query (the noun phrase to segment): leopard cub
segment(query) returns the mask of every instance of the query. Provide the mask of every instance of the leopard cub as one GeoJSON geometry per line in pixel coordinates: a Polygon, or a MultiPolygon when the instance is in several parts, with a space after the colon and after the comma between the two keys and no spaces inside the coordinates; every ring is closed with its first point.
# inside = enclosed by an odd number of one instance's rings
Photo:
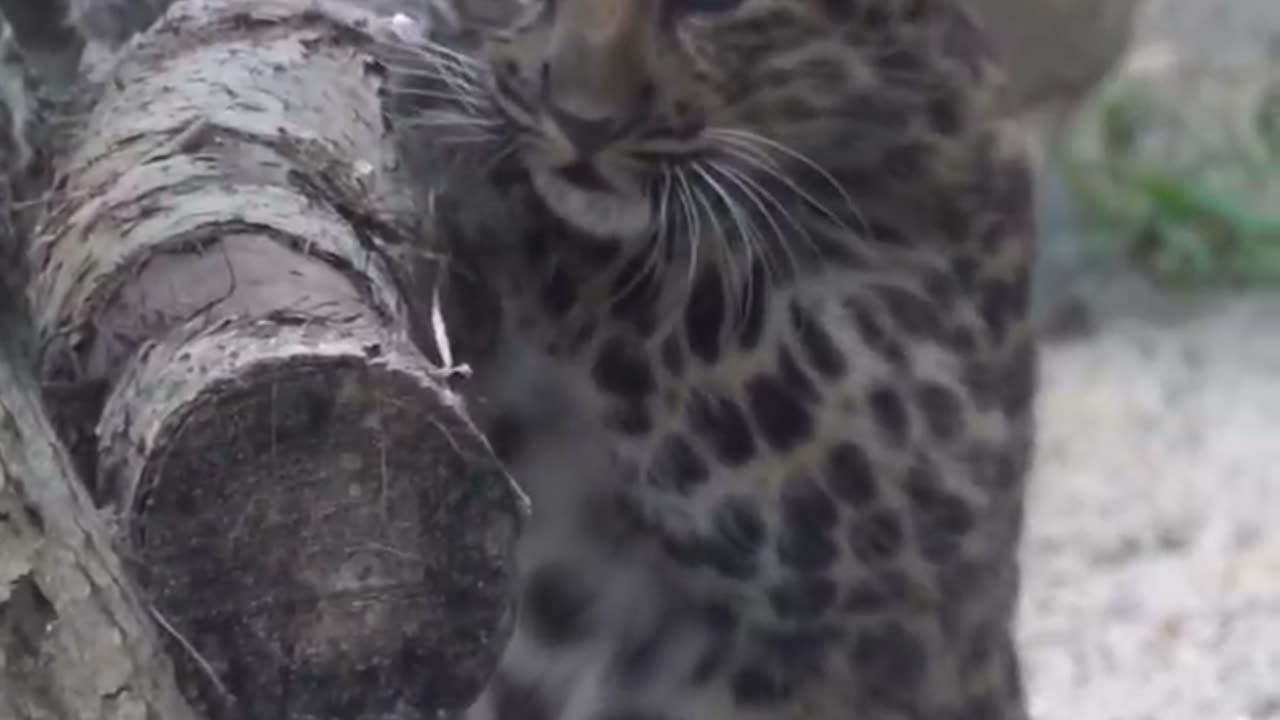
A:
{"type": "Polygon", "coordinates": [[[1030,181],[1017,133],[1007,118],[1004,82],[980,28],[960,0],[534,0],[518,4],[508,22],[468,28],[472,41],[424,40],[414,49],[422,65],[404,92],[429,101],[392,119],[424,129],[417,147],[432,159],[440,246],[478,270],[503,298],[502,326],[494,353],[474,363],[472,410],[534,505],[520,544],[514,632],[486,690],[467,713],[471,720],[1026,719],[1011,625],[1018,585],[1017,555],[1032,438],[1035,349],[1027,320],[1028,267],[1033,247],[1030,181]]]}

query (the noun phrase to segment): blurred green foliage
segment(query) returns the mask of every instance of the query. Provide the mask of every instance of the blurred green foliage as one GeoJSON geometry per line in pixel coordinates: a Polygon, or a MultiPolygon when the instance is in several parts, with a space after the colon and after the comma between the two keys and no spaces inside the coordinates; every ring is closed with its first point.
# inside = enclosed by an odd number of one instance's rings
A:
{"type": "Polygon", "coordinates": [[[1280,82],[1273,84],[1254,105],[1253,116],[1234,124],[1235,132],[1203,133],[1168,100],[1161,101],[1138,81],[1118,81],[1103,89],[1070,136],[1087,135],[1084,144],[1063,138],[1051,151],[1083,220],[1104,257],[1126,260],[1164,283],[1176,285],[1280,285],[1280,82]],[[1163,143],[1146,143],[1153,130],[1162,134],[1163,143]],[[1170,152],[1170,138],[1178,149],[1170,152]]]}

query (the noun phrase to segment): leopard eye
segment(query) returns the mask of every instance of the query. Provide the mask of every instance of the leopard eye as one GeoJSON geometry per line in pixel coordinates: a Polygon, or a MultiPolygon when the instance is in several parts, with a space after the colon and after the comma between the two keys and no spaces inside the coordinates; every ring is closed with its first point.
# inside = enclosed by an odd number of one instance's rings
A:
{"type": "Polygon", "coordinates": [[[672,0],[672,4],[682,12],[691,13],[703,13],[708,14],[728,12],[740,6],[744,0],[672,0]]]}

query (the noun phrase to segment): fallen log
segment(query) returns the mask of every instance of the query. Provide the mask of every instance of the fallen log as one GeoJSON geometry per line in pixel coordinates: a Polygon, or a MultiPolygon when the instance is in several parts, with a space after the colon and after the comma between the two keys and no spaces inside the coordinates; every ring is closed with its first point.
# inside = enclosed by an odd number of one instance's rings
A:
{"type": "MultiPolygon", "coordinates": [[[[32,241],[29,296],[38,348],[37,368],[53,418],[109,527],[111,545],[125,567],[122,593],[135,594],[173,667],[178,688],[204,718],[421,717],[464,707],[487,678],[506,633],[508,556],[521,508],[520,498],[450,387],[459,378],[440,333],[427,333],[414,311],[447,278],[448,266],[429,257],[415,264],[414,287],[383,250],[415,241],[393,142],[384,129],[379,98],[383,76],[373,55],[367,16],[335,6],[285,0],[193,0],[175,4],[157,25],[133,41],[108,74],[73,147],[56,149],[54,197],[32,241]]],[[[37,635],[29,654],[38,658],[52,652],[37,635]]]]}

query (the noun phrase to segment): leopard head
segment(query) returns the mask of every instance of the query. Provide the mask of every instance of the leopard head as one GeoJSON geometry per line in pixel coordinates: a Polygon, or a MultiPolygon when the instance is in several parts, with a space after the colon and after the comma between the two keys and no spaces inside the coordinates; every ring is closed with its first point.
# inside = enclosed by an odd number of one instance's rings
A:
{"type": "Polygon", "coordinates": [[[545,206],[567,224],[597,239],[626,242],[658,236],[665,222],[714,223],[726,217],[776,229],[795,222],[796,212],[844,213],[833,205],[849,205],[846,180],[862,171],[893,175],[893,153],[926,137],[960,132],[968,108],[959,89],[977,66],[937,60],[970,52],[955,35],[972,29],[957,0],[525,0],[519,18],[485,38],[480,51],[468,54],[440,49],[439,65],[452,75],[442,86],[457,98],[446,117],[476,129],[522,167],[545,206]]]}

